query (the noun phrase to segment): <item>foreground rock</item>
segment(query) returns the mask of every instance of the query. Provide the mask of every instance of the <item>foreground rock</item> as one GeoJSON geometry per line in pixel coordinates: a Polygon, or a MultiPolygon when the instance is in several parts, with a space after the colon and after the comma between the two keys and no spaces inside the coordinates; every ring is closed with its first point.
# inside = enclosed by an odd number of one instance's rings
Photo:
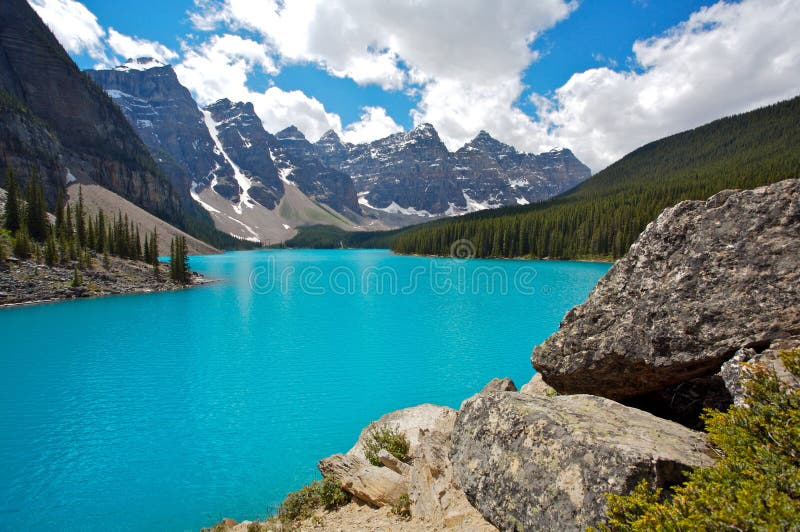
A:
{"type": "MultiPolygon", "coordinates": [[[[81,271],[82,286],[72,287],[74,267],[49,267],[30,260],[5,262],[0,259],[0,308],[15,305],[51,302],[81,298],[120,294],[146,293],[181,289],[186,287],[168,280],[168,265],[161,265],[161,281],[154,278],[152,266],[141,262],[109,257],[110,266],[107,270],[102,264],[102,259],[95,259],[91,268],[81,271]]],[[[204,284],[210,281],[197,274],[192,275],[192,285],[204,284]]]]}
{"type": "Polygon", "coordinates": [[[387,458],[390,467],[376,467],[365,460],[363,452],[371,427],[365,428],[353,448],[345,454],[334,455],[319,462],[319,469],[325,476],[334,475],[342,484],[344,489],[360,500],[378,507],[385,507],[395,503],[400,495],[407,494],[411,502],[411,515],[423,529],[453,528],[467,530],[495,530],[468,502],[463,492],[454,485],[452,467],[450,461],[451,435],[456,418],[456,411],[450,408],[431,405],[421,405],[387,414],[376,421],[374,425],[391,427],[405,435],[410,444],[408,463],[395,465],[387,458]]]}
{"type": "Polygon", "coordinates": [[[486,519],[502,530],[578,530],[594,524],[604,516],[607,493],[627,493],[643,478],[658,486],[670,486],[682,481],[683,471],[690,467],[709,466],[712,462],[703,434],[604,398],[584,395],[546,397],[511,392],[479,393],[464,403],[453,430],[451,458],[456,482],[465,492],[468,499],[486,519]]]}
{"type": "Polygon", "coordinates": [[[760,353],[756,353],[752,348],[745,348],[738,351],[733,358],[723,365],[720,374],[728,391],[733,399],[734,404],[739,406],[744,405],[747,394],[745,383],[752,377],[754,372],[767,370],[774,372],[785,389],[800,390],[800,382],[785,366],[780,356],[780,352],[792,350],[800,348],[800,336],[774,341],[767,349],[760,353]]]}
{"type": "Polygon", "coordinates": [[[562,393],[590,393],[619,400],[664,389],[694,378],[712,375],[741,348],[761,349],[774,340],[800,334],[800,180],[790,180],[749,191],[724,191],[705,201],[685,201],[665,211],[649,225],[628,253],[605,275],[586,302],[567,313],[559,331],[535,349],[531,360],[546,382],[562,393]]]}

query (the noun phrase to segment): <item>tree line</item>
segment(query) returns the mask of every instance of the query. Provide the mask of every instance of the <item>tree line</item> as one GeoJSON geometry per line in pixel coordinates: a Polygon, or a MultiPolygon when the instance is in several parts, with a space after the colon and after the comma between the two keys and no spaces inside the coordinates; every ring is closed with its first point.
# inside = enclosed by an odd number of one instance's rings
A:
{"type": "Polygon", "coordinates": [[[747,113],[719,120],[704,126],[651,143],[633,152],[567,193],[547,201],[529,206],[504,208],[420,225],[397,232],[390,246],[395,252],[407,254],[448,255],[453,242],[466,238],[474,244],[477,257],[518,257],[572,259],[592,258],[615,259],[623,256],[645,227],[666,208],[688,199],[703,200],[724,189],[746,189],[800,176],[800,97],[747,113]]]}
{"type": "MultiPolygon", "coordinates": [[[[73,266],[75,270],[75,285],[79,277],[78,271],[90,268],[95,258],[101,257],[106,270],[110,267],[110,256],[143,262],[152,266],[153,274],[156,280],[161,280],[157,226],[151,232],[142,234],[138,226],[120,211],[114,216],[109,216],[101,209],[92,217],[85,208],[82,190],[79,186],[77,203],[69,204],[60,190],[56,203],[53,224],[49,219],[41,181],[34,172],[23,194],[13,172],[9,167],[6,178],[7,193],[3,226],[13,254],[20,259],[34,258],[38,262],[53,266],[73,266]]],[[[186,237],[178,236],[172,240],[169,276],[175,282],[186,284],[191,280],[186,237]]]]}

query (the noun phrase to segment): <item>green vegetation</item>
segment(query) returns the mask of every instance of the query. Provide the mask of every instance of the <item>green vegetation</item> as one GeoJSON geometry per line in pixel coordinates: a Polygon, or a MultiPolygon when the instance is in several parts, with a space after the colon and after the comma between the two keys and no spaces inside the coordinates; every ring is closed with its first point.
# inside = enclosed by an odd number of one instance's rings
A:
{"type": "MultiPolygon", "coordinates": [[[[668,496],[660,489],[652,490],[644,481],[628,496],[608,495],[608,521],[600,526],[600,530],[618,532],[698,530],[796,530],[800,519],[800,390],[782,387],[775,372],[756,369],[754,377],[747,385],[748,396],[746,406],[732,407],[726,412],[712,411],[704,416],[709,438],[721,457],[713,467],[691,471],[686,483],[678,487],[668,496]]],[[[800,350],[780,353],[784,364],[792,375],[800,378],[800,350]]]]}
{"type": "MultiPolygon", "coordinates": [[[[24,202],[20,200],[19,190],[13,173],[9,170],[6,178],[8,193],[4,219],[5,235],[14,243],[10,246],[14,255],[24,260],[34,256],[38,262],[43,262],[50,266],[73,266],[80,270],[89,266],[94,256],[102,255],[107,269],[108,265],[107,257],[111,255],[132,260],[143,261],[153,264],[153,252],[157,253],[157,245],[148,247],[147,253],[143,252],[139,228],[120,212],[116,218],[108,218],[101,209],[94,218],[89,216],[84,206],[82,190],[78,189],[78,201],[73,205],[67,204],[62,193],[58,195],[55,211],[55,221],[52,225],[48,218],[41,180],[34,174],[27,188],[24,202]]],[[[149,242],[158,237],[145,235],[145,239],[149,242]]]]}
{"type": "Polygon", "coordinates": [[[703,200],[724,189],[750,188],[800,176],[800,97],[747,113],[719,120],[698,128],[668,137],[639,148],[570,191],[539,204],[510,207],[440,220],[389,232],[348,233],[327,227],[304,228],[286,245],[294,247],[360,247],[389,247],[397,253],[448,256],[453,243],[461,239],[468,239],[474,244],[477,257],[518,257],[572,259],[615,259],[624,255],[643,229],[665,209],[687,199],[703,200]]]}
{"type": "Polygon", "coordinates": [[[407,461],[410,445],[408,440],[405,435],[396,429],[388,426],[378,427],[373,424],[370,429],[370,432],[364,445],[364,454],[366,459],[372,464],[376,466],[382,467],[383,465],[378,456],[380,450],[385,449],[396,458],[401,461],[407,461]]]}
{"type": "Polygon", "coordinates": [[[294,248],[324,249],[342,247],[347,248],[389,248],[403,229],[389,231],[349,232],[334,226],[322,225],[312,225],[298,228],[298,234],[283,245],[287,247],[294,248]]]}
{"type": "Polygon", "coordinates": [[[392,506],[392,513],[400,517],[407,519],[411,517],[411,502],[408,494],[402,494],[398,499],[392,506]]]}
{"type": "Polygon", "coordinates": [[[412,228],[400,234],[391,249],[401,253],[448,255],[452,243],[460,239],[468,239],[475,245],[477,257],[518,257],[575,259],[584,258],[616,258],[622,256],[650,221],[654,220],[661,211],[686,199],[705,199],[719,191],[732,188],[751,188],[790,178],[800,177],[800,97],[744,114],[715,121],[702,127],[665,138],[638,149],[567,193],[540,204],[489,211],[412,228]]]}
{"type": "Polygon", "coordinates": [[[170,279],[180,284],[189,284],[191,280],[187,247],[185,237],[181,236],[176,236],[172,241],[171,245],[170,264],[170,279]]]}
{"type": "Polygon", "coordinates": [[[278,509],[277,519],[284,524],[289,524],[299,520],[310,518],[317,509],[333,510],[347,504],[350,500],[350,495],[342,489],[339,481],[332,477],[325,477],[320,481],[315,481],[295,492],[289,494],[278,509]]]}

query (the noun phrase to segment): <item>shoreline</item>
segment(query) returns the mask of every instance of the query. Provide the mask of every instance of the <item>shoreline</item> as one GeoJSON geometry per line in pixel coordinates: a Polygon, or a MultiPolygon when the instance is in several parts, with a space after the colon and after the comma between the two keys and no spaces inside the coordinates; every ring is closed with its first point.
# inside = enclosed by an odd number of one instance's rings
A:
{"type": "Polygon", "coordinates": [[[196,272],[192,272],[192,282],[187,285],[180,285],[168,279],[168,272],[161,266],[161,280],[154,280],[152,266],[141,262],[117,258],[110,258],[110,266],[107,270],[95,259],[90,267],[79,271],[83,279],[81,285],[74,287],[70,285],[74,274],[74,266],[48,266],[36,263],[34,260],[14,261],[4,264],[5,268],[0,273],[0,311],[15,308],[56,303],[82,299],[89,299],[121,295],[148,294],[175,291],[216,283],[217,279],[209,279],[196,272]]]}

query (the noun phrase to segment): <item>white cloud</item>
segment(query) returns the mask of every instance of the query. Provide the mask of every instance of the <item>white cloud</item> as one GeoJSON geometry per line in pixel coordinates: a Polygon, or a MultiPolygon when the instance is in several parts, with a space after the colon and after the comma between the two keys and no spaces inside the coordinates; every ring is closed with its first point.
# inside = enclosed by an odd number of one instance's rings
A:
{"type": "Polygon", "coordinates": [[[251,91],[247,87],[248,74],[257,66],[268,73],[274,73],[278,70],[263,44],[231,34],[213,35],[209,40],[196,47],[185,46],[183,61],[174,68],[182,84],[192,91],[200,104],[204,105],[225,97],[235,101],[246,101],[251,91]]]}
{"type": "Polygon", "coordinates": [[[342,128],[340,116],[327,112],[322,103],[299,90],[285,91],[277,87],[271,87],[262,93],[252,93],[244,101],[252,101],[255,109],[267,131],[275,133],[291,125],[297,126],[310,141],[314,142],[330,128],[340,133],[342,128]]]}
{"type": "Polygon", "coordinates": [[[576,74],[556,92],[551,102],[535,96],[544,126],[550,128],[550,135],[539,134],[532,142],[555,143],[570,146],[576,154],[594,170],[599,170],[634,149],[652,140],[703,124],[719,117],[752,109],[800,94],[800,41],[796,36],[800,21],[800,6],[796,0],[746,0],[740,3],[721,2],[692,14],[689,19],[662,36],[634,43],[633,51],[643,70],[620,72],[603,67],[576,74]]]}
{"type": "MultiPolygon", "coordinates": [[[[284,63],[314,63],[335,76],[349,78],[360,84],[376,84],[387,90],[406,89],[420,96],[420,106],[414,113],[415,122],[425,121],[433,123],[451,149],[469,139],[481,129],[512,128],[502,132],[509,141],[527,138],[522,126],[531,122],[514,104],[522,92],[521,73],[537,56],[530,46],[537,34],[568,16],[578,3],[565,0],[505,0],[494,2],[455,0],[381,0],[266,0],[259,2],[232,0],[216,3],[201,0],[192,19],[196,27],[207,30],[222,26],[235,30],[243,29],[258,33],[284,63]]],[[[377,134],[390,129],[369,124],[344,133],[367,140],[370,132],[377,134]]]]}
{"type": "Polygon", "coordinates": [[[356,143],[368,142],[375,139],[382,138],[403,131],[403,128],[399,125],[389,116],[384,108],[380,107],[371,107],[367,106],[362,108],[363,112],[360,117],[360,121],[349,124],[342,132],[342,138],[345,142],[356,143]]]}
{"type": "Polygon", "coordinates": [[[121,33],[109,26],[107,40],[108,44],[115,54],[125,59],[144,57],[151,57],[160,61],[166,63],[178,58],[178,54],[164,45],[157,42],[130,36],[121,33]]]}
{"type": "Polygon", "coordinates": [[[62,45],[69,53],[80,54],[86,54],[98,61],[107,61],[104,41],[105,37],[105,30],[97,23],[97,17],[82,4],[73,0],[29,0],[29,3],[51,30],[62,45]]]}
{"type": "Polygon", "coordinates": [[[273,86],[262,92],[252,91],[247,84],[249,75],[256,66],[268,73],[277,73],[277,68],[264,44],[232,34],[227,34],[220,36],[213,36],[207,41],[196,47],[185,47],[183,61],[174,68],[181,83],[192,91],[200,105],[206,105],[222,98],[228,98],[234,101],[252,102],[267,131],[275,132],[294,124],[311,139],[315,140],[330,128],[341,132],[341,121],[338,115],[326,112],[322,102],[299,91],[286,91],[273,86]]]}

